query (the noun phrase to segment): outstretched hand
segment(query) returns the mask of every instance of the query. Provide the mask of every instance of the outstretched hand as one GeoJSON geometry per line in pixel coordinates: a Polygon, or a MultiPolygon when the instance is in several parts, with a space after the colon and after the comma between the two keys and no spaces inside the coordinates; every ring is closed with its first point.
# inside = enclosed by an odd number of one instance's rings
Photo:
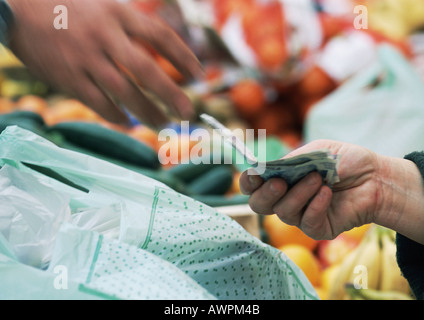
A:
{"type": "Polygon", "coordinates": [[[124,104],[132,114],[147,124],[156,127],[166,124],[168,120],[166,114],[145,95],[139,86],[153,94],[163,102],[173,114],[181,118],[191,117],[192,109],[191,102],[179,87],[166,74],[158,65],[142,43],[152,47],[175,65],[184,76],[194,77],[202,73],[200,64],[194,55],[173,30],[158,19],[143,14],[137,11],[128,4],[123,4],[113,0],[70,0],[65,2],[68,14],[68,29],[54,29],[54,7],[65,4],[59,0],[35,1],[31,0],[9,0],[15,18],[10,47],[16,56],[40,79],[78,98],[111,122],[127,124],[128,120],[126,113],[119,106],[124,104]]]}

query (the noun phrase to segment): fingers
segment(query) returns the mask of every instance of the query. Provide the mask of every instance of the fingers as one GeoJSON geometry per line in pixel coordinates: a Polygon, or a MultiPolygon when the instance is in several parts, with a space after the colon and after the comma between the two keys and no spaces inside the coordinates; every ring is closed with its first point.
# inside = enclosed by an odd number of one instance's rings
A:
{"type": "Polygon", "coordinates": [[[263,181],[260,176],[253,174],[252,175],[248,169],[241,174],[240,179],[239,178],[241,192],[246,195],[250,195],[258,188],[262,185],[263,181]]]}
{"type": "Polygon", "coordinates": [[[135,13],[127,6],[119,6],[118,15],[126,33],[131,40],[124,46],[116,49],[113,55],[114,59],[118,60],[125,68],[131,72],[138,82],[142,84],[145,88],[158,97],[177,117],[187,119],[191,118],[194,113],[191,102],[181,89],[157,64],[151,55],[135,39],[141,40],[151,46],[167,59],[186,77],[196,77],[204,72],[197,58],[188,47],[172,29],[160,20],[148,16],[141,13],[135,13]]]}
{"type": "Polygon", "coordinates": [[[104,33],[97,40],[103,50],[101,54],[104,61],[96,62],[96,66],[88,66],[91,75],[102,89],[128,108],[134,116],[155,129],[163,126],[169,121],[165,111],[178,118],[189,119],[193,116],[194,112],[191,101],[182,90],[166,73],[156,62],[150,52],[139,43],[142,42],[154,48],[178,68],[183,75],[194,76],[200,72],[201,68],[197,58],[169,26],[157,19],[152,18],[143,14],[138,14],[129,6],[110,2],[110,12],[116,20],[109,22],[118,24],[116,28],[109,28],[109,33],[104,33]],[[160,108],[154,101],[165,105],[165,108],[160,108]]]}
{"type": "Polygon", "coordinates": [[[249,204],[253,211],[260,214],[277,214],[282,221],[290,225],[294,225],[302,229],[305,234],[317,239],[322,238],[331,233],[329,229],[327,213],[332,199],[332,191],[328,186],[324,185],[321,176],[316,172],[311,173],[289,189],[286,183],[281,178],[273,178],[265,182],[258,176],[250,175],[245,171],[240,178],[240,188],[244,194],[250,195],[249,204]]]}
{"type": "Polygon", "coordinates": [[[267,215],[275,213],[273,207],[275,203],[279,201],[280,198],[284,196],[287,190],[287,185],[282,179],[274,178],[267,181],[259,188],[255,190],[252,194],[249,199],[249,204],[252,210],[257,213],[267,215]]]}
{"type": "MultiPolygon", "coordinates": [[[[191,102],[181,89],[156,63],[152,56],[139,46],[137,48],[136,44],[128,39],[127,41],[123,40],[120,44],[119,48],[114,48],[110,55],[124,67],[124,69],[129,71],[136,82],[140,84],[143,88],[152,93],[157,97],[173,112],[174,116],[181,118],[189,118],[193,115],[193,110],[191,102]]],[[[139,106],[134,108],[135,111],[143,106],[139,106]]]]}
{"type": "Polygon", "coordinates": [[[138,86],[117,69],[116,65],[110,60],[105,57],[103,59],[99,57],[97,65],[91,72],[92,76],[103,89],[114,97],[119,97],[119,102],[125,105],[130,112],[137,118],[145,124],[155,129],[162,127],[168,122],[166,115],[149,99],[145,96],[138,86]]]}
{"type": "Polygon", "coordinates": [[[302,217],[303,211],[306,206],[312,197],[317,193],[319,189],[322,185],[322,178],[318,173],[314,172],[305,177],[295,185],[287,192],[286,196],[280,199],[273,207],[275,213],[287,224],[299,226],[302,217]]]}
{"type": "Polygon", "coordinates": [[[79,97],[82,102],[86,104],[96,112],[109,121],[113,123],[122,124],[126,125],[129,121],[127,116],[112,100],[98,85],[88,74],[83,74],[77,78],[79,78],[79,82],[75,89],[71,91],[79,97]]]}
{"type": "Polygon", "coordinates": [[[319,191],[317,193],[313,198],[306,209],[301,218],[300,227],[304,233],[311,237],[315,239],[323,239],[328,238],[327,234],[334,234],[328,224],[327,214],[332,198],[332,192],[329,187],[324,185],[320,187],[319,191]]]}
{"type": "Polygon", "coordinates": [[[121,18],[127,32],[131,36],[142,40],[151,45],[161,54],[171,62],[184,76],[196,78],[204,72],[197,58],[188,47],[174,31],[167,25],[160,20],[153,18],[141,13],[135,14],[128,14],[125,10],[121,10],[121,18]]]}

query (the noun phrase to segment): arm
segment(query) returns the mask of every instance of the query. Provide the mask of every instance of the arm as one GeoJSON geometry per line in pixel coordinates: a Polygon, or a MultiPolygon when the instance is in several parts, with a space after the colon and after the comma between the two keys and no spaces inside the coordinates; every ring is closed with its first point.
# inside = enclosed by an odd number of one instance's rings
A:
{"type": "Polygon", "coordinates": [[[281,220],[291,225],[296,225],[312,238],[319,239],[332,239],[341,233],[354,227],[369,223],[375,223],[390,228],[419,243],[424,244],[424,193],[423,180],[418,168],[412,161],[382,156],[359,146],[327,140],[319,140],[311,143],[292,152],[287,157],[323,148],[328,149],[333,153],[341,155],[338,172],[341,181],[331,189],[323,184],[321,177],[316,173],[312,173],[289,190],[285,182],[280,179],[272,179],[263,183],[259,176],[249,176],[246,171],[240,178],[240,185],[244,193],[251,195],[249,202],[254,211],[261,214],[269,214],[276,213],[281,220]]]}
{"type": "Polygon", "coordinates": [[[380,205],[373,222],[389,228],[421,244],[424,244],[424,187],[423,178],[417,165],[412,161],[405,159],[400,159],[380,156],[381,166],[381,171],[376,174],[381,181],[381,199],[378,199],[380,205]]]}
{"type": "Polygon", "coordinates": [[[121,108],[122,104],[136,117],[155,128],[165,125],[168,121],[167,114],[146,95],[145,90],[153,94],[163,102],[176,117],[187,118],[192,114],[191,102],[175,82],[157,65],[146,46],[152,47],[175,65],[186,77],[195,77],[202,72],[199,62],[195,56],[171,28],[158,19],[138,12],[129,4],[120,3],[114,0],[67,0],[46,0],[42,1],[26,0],[8,0],[15,17],[15,22],[11,31],[10,47],[13,53],[39,78],[49,84],[78,98],[109,121],[126,124],[128,120],[125,112],[121,108]],[[56,29],[54,25],[55,16],[54,11],[57,5],[65,5],[67,9],[68,29],[56,29]]]}

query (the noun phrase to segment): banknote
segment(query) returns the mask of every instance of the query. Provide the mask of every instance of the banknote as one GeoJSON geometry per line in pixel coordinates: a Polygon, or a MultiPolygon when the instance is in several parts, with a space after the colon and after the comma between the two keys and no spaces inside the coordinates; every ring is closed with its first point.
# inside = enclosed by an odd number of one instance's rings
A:
{"type": "Polygon", "coordinates": [[[331,186],[339,181],[337,170],[340,155],[331,154],[329,150],[325,149],[318,150],[288,158],[275,160],[264,162],[259,162],[252,153],[241,140],[234,136],[230,130],[210,115],[202,114],[200,117],[204,122],[214,129],[219,130],[225,141],[231,144],[234,149],[241,153],[252,167],[248,174],[256,174],[261,176],[265,181],[275,177],[283,178],[290,187],[294,185],[311,172],[318,172],[321,176],[325,184],[331,186]]]}
{"type": "MultiPolygon", "coordinates": [[[[325,184],[332,185],[340,181],[337,172],[339,157],[333,155],[327,150],[320,150],[290,158],[271,161],[263,163],[265,170],[259,175],[265,180],[266,180],[276,177],[282,178],[291,186],[295,184],[311,172],[318,172],[322,177],[325,184]]],[[[258,167],[262,164],[258,163],[258,167]]]]}

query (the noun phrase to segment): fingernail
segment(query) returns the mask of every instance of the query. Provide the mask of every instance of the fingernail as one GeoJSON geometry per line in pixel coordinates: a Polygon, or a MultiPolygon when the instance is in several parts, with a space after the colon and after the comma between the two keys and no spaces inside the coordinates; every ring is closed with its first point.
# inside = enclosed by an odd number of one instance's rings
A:
{"type": "Polygon", "coordinates": [[[269,186],[269,188],[271,192],[271,193],[276,194],[278,194],[280,192],[278,188],[277,189],[275,183],[273,183],[271,182],[269,186]]]}
{"type": "Polygon", "coordinates": [[[256,176],[252,175],[250,175],[248,176],[249,182],[251,185],[252,186],[256,186],[258,181],[257,180],[256,176]]]}

